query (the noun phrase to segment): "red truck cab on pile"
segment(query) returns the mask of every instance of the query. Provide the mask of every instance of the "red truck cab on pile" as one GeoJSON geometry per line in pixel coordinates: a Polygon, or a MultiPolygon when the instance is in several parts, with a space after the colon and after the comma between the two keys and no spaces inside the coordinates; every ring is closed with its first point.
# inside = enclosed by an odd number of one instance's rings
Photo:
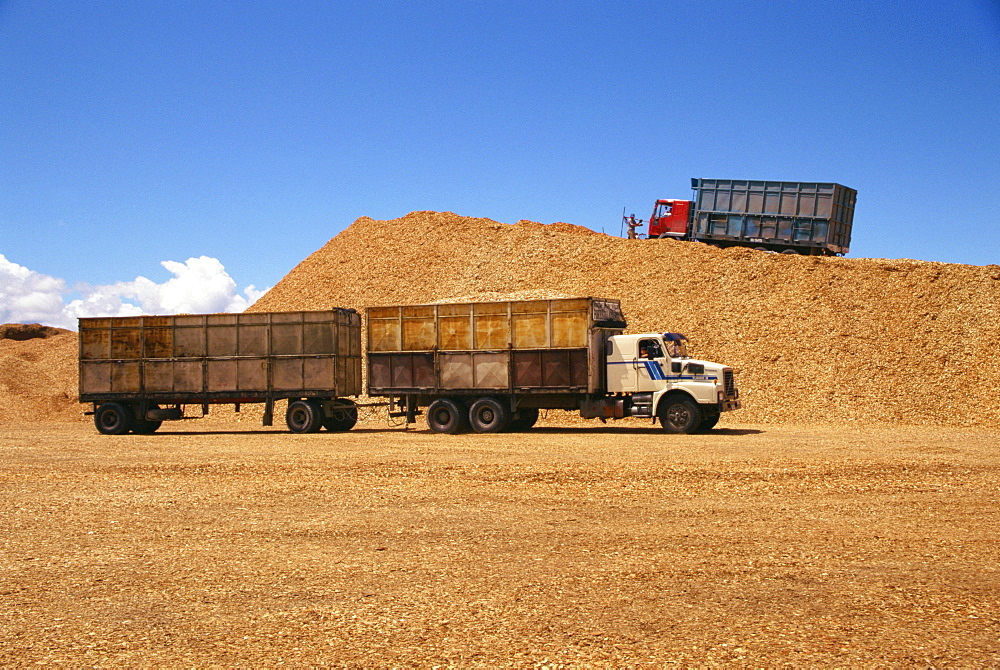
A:
{"type": "Polygon", "coordinates": [[[655,202],[653,213],[650,217],[647,236],[651,238],[670,237],[682,238],[687,235],[692,201],[663,199],[655,202]]]}

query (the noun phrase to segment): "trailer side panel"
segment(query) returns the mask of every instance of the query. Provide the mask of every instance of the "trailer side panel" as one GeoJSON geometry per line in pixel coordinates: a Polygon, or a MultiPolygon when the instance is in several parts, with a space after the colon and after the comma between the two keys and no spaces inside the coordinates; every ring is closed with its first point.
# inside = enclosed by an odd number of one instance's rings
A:
{"type": "Polygon", "coordinates": [[[317,397],[341,397],[361,394],[361,369],[360,317],[354,310],[336,309],[330,311],[89,318],[79,320],[79,401],[94,402],[116,399],[182,403],[262,400],[266,398],[317,397]]]}
{"type": "Polygon", "coordinates": [[[605,386],[599,356],[592,355],[591,348],[603,339],[594,337],[595,331],[612,328],[622,329],[625,325],[619,301],[590,298],[375,307],[367,309],[368,345],[368,394],[373,395],[421,394],[427,396],[448,394],[472,395],[490,392],[510,394],[553,393],[598,393],[605,386]]]}

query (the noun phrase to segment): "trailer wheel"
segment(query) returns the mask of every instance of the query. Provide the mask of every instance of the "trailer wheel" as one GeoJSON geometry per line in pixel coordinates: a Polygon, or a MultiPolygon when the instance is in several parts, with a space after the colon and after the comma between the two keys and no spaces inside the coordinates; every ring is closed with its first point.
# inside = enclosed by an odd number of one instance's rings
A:
{"type": "Polygon", "coordinates": [[[484,397],[475,401],[471,407],[469,413],[470,424],[473,430],[478,433],[492,433],[503,432],[511,422],[511,413],[505,404],[496,398],[484,397]]]}
{"type": "Polygon", "coordinates": [[[517,412],[517,416],[510,421],[509,430],[517,432],[531,429],[537,421],[539,416],[539,412],[538,408],[520,408],[517,412]]]}
{"type": "Polygon", "coordinates": [[[782,251],[781,250],[781,254],[790,255],[799,255],[798,251],[794,249],[786,249],[782,251]]]}
{"type": "Polygon", "coordinates": [[[702,423],[702,414],[697,404],[690,399],[679,396],[665,398],[661,403],[658,409],[658,415],[663,431],[670,433],[692,433],[697,431],[702,423]]]}
{"type": "Polygon", "coordinates": [[[358,418],[358,412],[357,408],[353,402],[347,401],[349,403],[336,408],[332,417],[328,417],[323,420],[322,424],[328,431],[337,432],[348,431],[356,425],[358,418]]]}
{"type": "Polygon", "coordinates": [[[286,413],[286,425],[291,432],[298,433],[315,433],[322,427],[322,411],[318,403],[312,400],[297,400],[289,403],[286,413]]]}
{"type": "MultiPolygon", "coordinates": [[[[133,418],[132,431],[136,434],[153,434],[162,424],[162,420],[151,420],[145,417],[140,418],[133,418]]],[[[147,408],[147,416],[149,411],[155,411],[159,410],[158,404],[150,404],[147,408]]]]}
{"type": "Polygon", "coordinates": [[[108,402],[99,406],[94,415],[95,426],[100,433],[111,435],[120,435],[128,433],[132,428],[132,412],[128,406],[118,402],[108,402]]]}
{"type": "Polygon", "coordinates": [[[162,425],[162,421],[156,421],[145,419],[134,419],[133,432],[137,434],[153,434],[162,425]]]}
{"type": "Polygon", "coordinates": [[[457,434],[467,429],[466,412],[456,401],[448,398],[440,398],[433,401],[428,408],[426,418],[428,426],[433,432],[449,434],[457,434]]]}

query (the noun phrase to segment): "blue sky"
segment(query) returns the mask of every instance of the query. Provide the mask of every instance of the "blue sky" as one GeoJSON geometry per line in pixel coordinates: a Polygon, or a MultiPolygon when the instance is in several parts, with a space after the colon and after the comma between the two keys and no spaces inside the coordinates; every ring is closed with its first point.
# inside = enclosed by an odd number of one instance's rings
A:
{"type": "Polygon", "coordinates": [[[1000,262],[1000,4],[996,0],[787,2],[340,2],[182,0],[0,0],[0,322],[38,320],[64,326],[83,310],[142,311],[239,309],[359,216],[388,219],[427,209],[502,220],[566,221],[617,235],[623,206],[645,219],[655,198],[689,198],[691,177],[831,181],[859,190],[851,257],[909,258],[981,265],[1000,262]],[[213,285],[212,300],[183,300],[177,295],[213,285]]]}

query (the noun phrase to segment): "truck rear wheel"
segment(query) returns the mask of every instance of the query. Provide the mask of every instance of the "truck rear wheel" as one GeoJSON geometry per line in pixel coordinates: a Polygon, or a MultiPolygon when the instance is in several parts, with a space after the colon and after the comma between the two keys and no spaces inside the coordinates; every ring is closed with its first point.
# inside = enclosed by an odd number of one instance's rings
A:
{"type": "Polygon", "coordinates": [[[524,431],[528,430],[534,426],[539,416],[539,412],[538,408],[519,408],[517,411],[517,416],[510,421],[509,430],[514,431],[524,431]]]}
{"type": "Polygon", "coordinates": [[[433,401],[428,408],[426,417],[428,426],[433,432],[449,434],[457,434],[467,428],[466,411],[455,401],[448,398],[440,398],[433,401]]]}
{"type": "Polygon", "coordinates": [[[322,427],[322,411],[318,403],[312,400],[297,400],[289,403],[286,413],[286,425],[291,432],[298,433],[315,433],[322,427]]]}
{"type": "Polygon", "coordinates": [[[697,431],[702,423],[702,414],[697,404],[692,400],[678,396],[666,398],[661,402],[657,412],[663,430],[669,433],[692,433],[697,431]]]}
{"type": "Polygon", "coordinates": [[[492,433],[503,432],[511,422],[511,414],[507,406],[498,399],[491,397],[484,397],[475,401],[469,411],[469,418],[472,429],[478,433],[492,433]]]}
{"type": "Polygon", "coordinates": [[[128,433],[132,428],[132,413],[130,408],[125,404],[114,402],[108,402],[99,406],[94,415],[95,426],[100,433],[111,435],[120,435],[128,433]]]}

